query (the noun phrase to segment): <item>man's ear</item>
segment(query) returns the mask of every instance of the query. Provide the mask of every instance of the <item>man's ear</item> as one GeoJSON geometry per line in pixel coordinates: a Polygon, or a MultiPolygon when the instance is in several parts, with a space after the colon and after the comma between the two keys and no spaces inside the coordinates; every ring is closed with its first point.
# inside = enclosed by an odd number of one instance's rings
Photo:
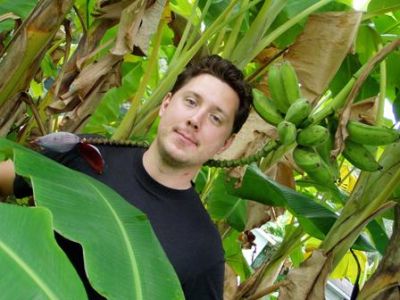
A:
{"type": "Polygon", "coordinates": [[[162,116],[164,112],[168,106],[170,102],[172,97],[172,93],[170,92],[168,93],[167,93],[163,99],[162,103],[161,104],[159,112],[159,116],[162,116]]]}
{"type": "Polygon", "coordinates": [[[219,149],[221,150],[218,150],[217,154],[219,154],[226,150],[233,142],[236,136],[236,134],[232,134],[227,140],[226,139],[224,145],[219,149]]]}

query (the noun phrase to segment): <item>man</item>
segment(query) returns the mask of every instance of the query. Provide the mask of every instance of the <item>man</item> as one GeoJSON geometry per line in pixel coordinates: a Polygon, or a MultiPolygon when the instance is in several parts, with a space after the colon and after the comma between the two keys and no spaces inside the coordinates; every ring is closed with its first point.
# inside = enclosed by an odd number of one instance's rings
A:
{"type": "MultiPolygon", "coordinates": [[[[146,213],[161,244],[179,277],[186,299],[222,299],[223,291],[224,263],[223,251],[219,234],[194,190],[192,180],[205,162],[228,147],[247,118],[252,100],[251,91],[243,79],[242,73],[229,62],[217,56],[211,56],[202,59],[199,63],[189,65],[178,78],[172,90],[164,98],[159,112],[160,120],[157,136],[148,149],[100,145],[98,147],[105,162],[104,172],[99,176],[83,159],[76,148],[65,154],[50,153],[49,156],[70,167],[90,175],[113,188],[129,202],[146,213]]],[[[12,161],[1,163],[0,192],[5,195],[14,192],[16,196],[24,196],[32,192],[22,178],[15,176],[12,161]]],[[[90,286],[84,274],[81,250],[79,245],[58,236],[58,241],[76,267],[84,282],[91,299],[101,298],[90,286]]]]}

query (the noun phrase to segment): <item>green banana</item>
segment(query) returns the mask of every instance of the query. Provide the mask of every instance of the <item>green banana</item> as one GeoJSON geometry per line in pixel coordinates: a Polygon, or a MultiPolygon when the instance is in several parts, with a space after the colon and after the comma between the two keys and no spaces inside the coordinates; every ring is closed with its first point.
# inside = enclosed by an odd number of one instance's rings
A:
{"type": "Polygon", "coordinates": [[[365,147],[361,144],[349,140],[345,140],[345,147],[342,153],[345,158],[356,167],[362,170],[372,172],[379,170],[382,168],[379,164],[375,159],[374,155],[365,147]]]}
{"type": "Polygon", "coordinates": [[[320,184],[325,186],[334,187],[335,177],[332,171],[329,167],[324,161],[319,154],[315,152],[312,148],[306,147],[297,146],[293,151],[293,158],[297,165],[304,171],[308,174],[311,179],[320,184]]]}
{"type": "Polygon", "coordinates": [[[340,176],[340,172],[337,160],[331,156],[331,151],[333,150],[334,144],[334,136],[330,133],[329,132],[329,137],[322,143],[316,146],[315,145],[315,149],[324,161],[330,168],[332,173],[333,173],[335,178],[339,178],[340,176]]]}
{"type": "Polygon", "coordinates": [[[283,83],[284,89],[286,94],[286,98],[290,104],[294,103],[297,99],[301,97],[301,92],[300,90],[298,78],[295,70],[291,63],[289,61],[285,61],[281,66],[280,71],[281,79],[283,83]]]}
{"type": "Polygon", "coordinates": [[[286,120],[293,123],[297,126],[299,126],[309,115],[311,111],[311,105],[307,99],[305,98],[298,98],[295,102],[290,105],[285,116],[285,120],[286,120]]]}
{"type": "Polygon", "coordinates": [[[276,126],[278,124],[283,120],[283,116],[281,114],[277,109],[273,102],[269,99],[260,91],[256,89],[252,89],[253,97],[253,105],[257,113],[268,123],[276,126]]]}
{"type": "Polygon", "coordinates": [[[287,99],[286,95],[285,90],[281,76],[280,68],[281,67],[276,64],[270,66],[270,68],[268,74],[268,83],[270,92],[272,99],[274,102],[279,111],[283,112],[281,113],[286,113],[290,105],[287,99]]]}
{"type": "Polygon", "coordinates": [[[329,137],[329,132],[327,128],[323,126],[319,125],[311,125],[301,130],[300,131],[297,136],[297,142],[299,145],[306,146],[316,146],[326,141],[329,137]]]}
{"type": "Polygon", "coordinates": [[[321,161],[321,157],[312,149],[308,147],[304,147],[298,146],[293,150],[293,158],[295,162],[299,167],[305,171],[312,169],[317,168],[321,161]]]}
{"type": "Polygon", "coordinates": [[[279,140],[279,142],[283,145],[289,145],[295,142],[296,141],[296,137],[297,131],[296,127],[293,123],[286,121],[282,121],[277,125],[277,129],[279,140]]]}
{"type": "Polygon", "coordinates": [[[400,132],[394,129],[389,128],[380,126],[370,125],[365,124],[357,121],[349,121],[347,125],[347,130],[349,135],[347,139],[364,145],[374,145],[376,146],[389,144],[398,141],[400,138],[400,132]]]}

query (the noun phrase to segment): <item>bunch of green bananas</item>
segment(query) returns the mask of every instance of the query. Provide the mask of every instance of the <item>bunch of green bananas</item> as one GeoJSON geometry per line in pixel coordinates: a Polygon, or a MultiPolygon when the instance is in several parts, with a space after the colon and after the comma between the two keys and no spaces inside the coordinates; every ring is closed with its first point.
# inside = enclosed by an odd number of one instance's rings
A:
{"type": "MultiPolygon", "coordinates": [[[[254,101],[254,107],[258,113],[266,122],[276,126],[279,138],[278,142],[282,145],[296,145],[293,151],[293,158],[297,165],[314,181],[323,185],[332,186],[339,175],[337,161],[331,158],[330,153],[333,147],[334,139],[325,125],[311,124],[307,121],[311,112],[311,105],[308,100],[302,97],[296,71],[288,60],[282,63],[272,65],[269,70],[268,77],[268,82],[271,98],[266,97],[263,93],[257,90],[253,89],[254,101]]],[[[354,121],[350,121],[347,126],[349,135],[345,143],[343,155],[348,161],[361,170],[373,172],[382,168],[368,149],[368,145],[376,146],[389,144],[400,140],[400,134],[397,130],[379,126],[369,125],[354,121]]]]}
{"type": "MultiPolygon", "coordinates": [[[[277,127],[278,141],[281,145],[296,145],[293,154],[294,162],[316,182],[326,185],[330,185],[334,183],[339,174],[337,162],[329,156],[333,146],[333,137],[325,124],[311,124],[307,122],[312,108],[308,100],[302,97],[298,80],[295,70],[288,60],[278,64],[274,64],[270,67],[268,75],[268,82],[271,98],[266,97],[262,92],[254,89],[254,106],[259,115],[267,122],[277,127]]],[[[389,144],[399,140],[400,136],[399,132],[393,129],[365,124],[359,122],[349,121],[347,128],[349,135],[346,141],[343,156],[356,167],[362,170],[371,171],[379,170],[380,166],[368,149],[368,145],[376,146],[389,144]]]]}
{"type": "Polygon", "coordinates": [[[345,147],[342,154],[348,161],[361,170],[373,172],[381,169],[381,167],[368,147],[371,146],[378,146],[390,144],[399,140],[400,140],[400,132],[394,129],[381,126],[369,125],[356,121],[349,121],[347,125],[348,136],[345,142],[345,147]]]}
{"type": "MultiPolygon", "coordinates": [[[[324,182],[329,185],[335,181],[339,174],[337,161],[330,157],[330,152],[333,147],[333,136],[331,136],[329,130],[323,126],[319,125],[311,125],[301,130],[297,135],[297,146],[293,152],[293,157],[296,164],[312,178],[316,182],[323,184],[324,182]],[[325,129],[325,137],[322,136],[325,129]]],[[[345,146],[342,154],[351,164],[361,170],[372,172],[382,169],[369,148],[371,146],[375,146],[386,145],[400,140],[400,132],[394,129],[373,125],[368,125],[355,121],[350,121],[347,126],[349,135],[345,142],[345,146]]]]}
{"type": "Polygon", "coordinates": [[[316,150],[317,147],[324,148],[319,145],[327,144],[329,136],[329,132],[326,127],[319,125],[312,125],[306,126],[305,121],[311,113],[311,105],[309,101],[301,96],[300,86],[295,70],[288,60],[280,64],[275,64],[270,67],[268,78],[271,99],[267,98],[264,94],[254,89],[254,106],[259,115],[267,122],[277,127],[278,141],[281,145],[296,145],[293,155],[294,159],[298,166],[304,170],[315,181],[325,185],[329,182],[334,183],[337,172],[333,167],[328,154],[325,160],[316,150]]]}

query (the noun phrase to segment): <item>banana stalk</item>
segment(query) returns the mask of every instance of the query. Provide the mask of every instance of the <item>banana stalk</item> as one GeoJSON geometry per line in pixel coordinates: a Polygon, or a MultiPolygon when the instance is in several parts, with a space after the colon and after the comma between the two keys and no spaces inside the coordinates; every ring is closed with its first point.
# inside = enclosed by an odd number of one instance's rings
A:
{"type": "Polygon", "coordinates": [[[388,200],[390,196],[398,185],[400,178],[400,142],[386,147],[379,164],[383,166],[383,170],[372,173],[361,173],[361,177],[345,206],[340,216],[332,227],[322,243],[319,250],[315,250],[310,259],[306,260],[298,269],[294,269],[290,271],[288,277],[289,284],[282,288],[279,299],[284,300],[295,299],[321,299],[324,294],[326,281],[329,274],[352,245],[360,233],[371,220],[396,204],[388,200]]]}
{"type": "Polygon", "coordinates": [[[400,242],[400,207],[398,204],[395,208],[395,219],[393,227],[393,233],[389,244],[385,254],[377,269],[374,273],[368,280],[358,295],[357,299],[361,300],[372,299],[378,300],[391,299],[395,299],[399,297],[398,284],[400,276],[400,253],[398,249],[400,242]]]}
{"type": "MultiPolygon", "coordinates": [[[[321,245],[321,249],[323,249],[327,252],[333,251],[339,244],[345,251],[351,246],[355,239],[364,227],[363,226],[369,219],[380,211],[388,208],[392,206],[388,199],[398,185],[400,178],[400,142],[387,146],[379,162],[383,169],[372,173],[366,173],[362,172],[362,176],[360,177],[354,190],[342,211],[342,213],[331,229],[326,238],[321,245]],[[377,185],[381,188],[376,189],[377,185]]],[[[340,257],[335,257],[335,262],[339,261],[340,257]]]]}

